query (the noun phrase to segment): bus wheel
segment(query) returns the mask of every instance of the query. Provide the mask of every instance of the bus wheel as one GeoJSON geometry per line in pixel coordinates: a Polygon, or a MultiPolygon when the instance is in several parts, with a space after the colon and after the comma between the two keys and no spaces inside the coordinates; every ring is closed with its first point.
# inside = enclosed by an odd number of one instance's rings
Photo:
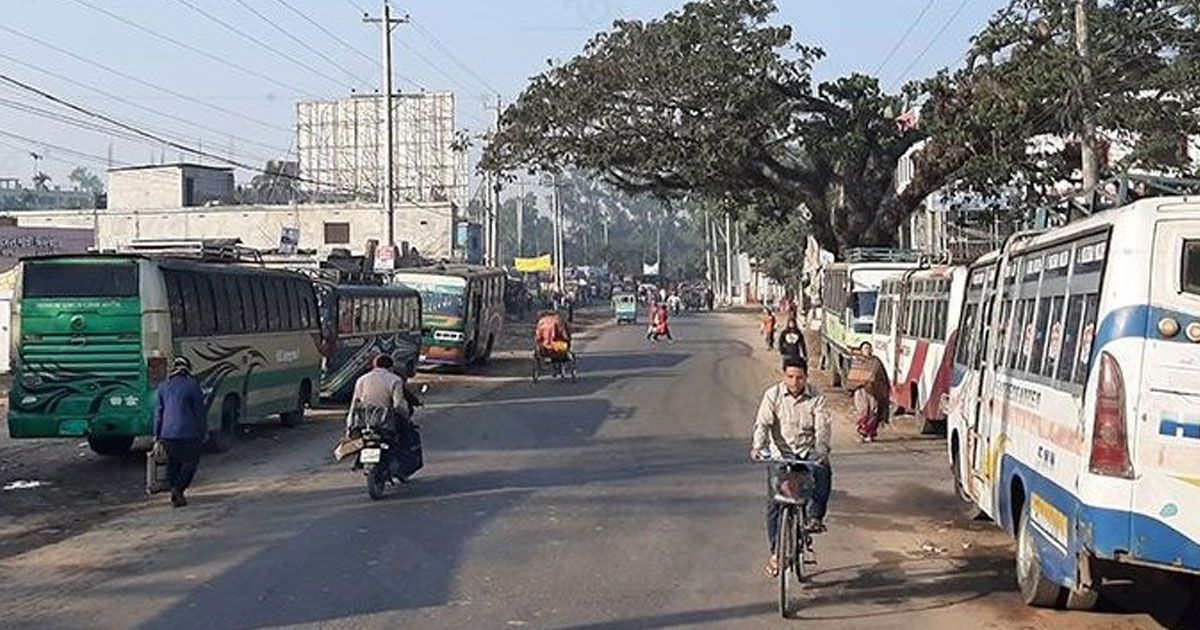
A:
{"type": "Polygon", "coordinates": [[[241,410],[239,400],[234,396],[228,396],[222,405],[221,426],[219,430],[210,432],[208,445],[210,450],[217,453],[228,451],[233,445],[240,422],[241,410]]]}
{"type": "Polygon", "coordinates": [[[113,457],[126,455],[132,446],[134,438],[129,436],[101,437],[91,436],[87,439],[88,444],[92,451],[99,455],[113,457]]]}
{"type": "Polygon", "coordinates": [[[308,381],[304,381],[298,393],[296,406],[295,410],[282,413],[280,415],[281,424],[286,427],[295,427],[303,423],[305,415],[306,406],[309,402],[311,397],[311,386],[308,381]]]}
{"type": "Polygon", "coordinates": [[[1049,580],[1042,571],[1040,558],[1030,522],[1029,508],[1026,504],[1022,509],[1018,534],[1016,565],[1017,581],[1022,598],[1027,605],[1039,607],[1053,607],[1058,603],[1060,595],[1064,589],[1059,585],[1049,580]]]}

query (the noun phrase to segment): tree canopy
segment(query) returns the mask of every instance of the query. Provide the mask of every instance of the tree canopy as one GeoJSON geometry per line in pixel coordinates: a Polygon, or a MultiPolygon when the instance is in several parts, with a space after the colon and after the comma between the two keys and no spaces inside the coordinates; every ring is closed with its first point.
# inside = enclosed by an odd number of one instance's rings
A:
{"type": "Polygon", "coordinates": [[[591,39],[579,55],[536,76],[502,118],[500,131],[485,150],[483,168],[512,171],[574,168],[602,178],[628,192],[711,203],[736,213],[750,229],[804,230],[833,252],[856,246],[893,244],[899,227],[932,192],[958,188],[1012,200],[1014,207],[1048,203],[1079,179],[1078,119],[1090,108],[1104,136],[1123,146],[1102,169],[1105,176],[1133,168],[1186,171],[1187,134],[1196,132],[1200,73],[1197,0],[1099,0],[1091,9],[1093,91],[1080,82],[1083,66],[1075,50],[1072,0],[1011,0],[972,40],[965,67],[910,84],[899,94],[886,94],[875,77],[856,74],[817,84],[810,73],[825,52],[794,41],[790,27],[775,23],[772,0],[696,0],[654,21],[620,21],[591,39]],[[920,142],[911,178],[897,192],[895,173],[898,159],[920,142]],[[904,115],[919,110],[919,125],[904,115]]]}

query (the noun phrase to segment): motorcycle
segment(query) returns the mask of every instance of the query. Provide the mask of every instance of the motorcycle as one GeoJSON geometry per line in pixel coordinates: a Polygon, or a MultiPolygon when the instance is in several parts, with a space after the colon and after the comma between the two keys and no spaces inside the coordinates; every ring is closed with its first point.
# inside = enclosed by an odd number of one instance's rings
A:
{"type": "MultiPolygon", "coordinates": [[[[374,500],[381,500],[385,495],[387,486],[406,483],[411,476],[423,466],[423,457],[419,428],[411,419],[416,407],[421,406],[420,401],[410,402],[410,418],[398,432],[391,419],[390,411],[378,408],[368,408],[360,410],[358,423],[361,427],[360,444],[353,470],[361,470],[366,478],[368,495],[374,500]]],[[[423,386],[420,393],[425,393],[429,387],[423,386]]]]}

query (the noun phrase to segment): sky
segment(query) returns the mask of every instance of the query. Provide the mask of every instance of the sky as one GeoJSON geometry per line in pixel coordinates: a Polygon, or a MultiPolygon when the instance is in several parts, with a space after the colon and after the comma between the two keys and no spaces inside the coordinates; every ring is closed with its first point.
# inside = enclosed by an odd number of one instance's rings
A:
{"type": "MultiPolygon", "coordinates": [[[[364,10],[378,16],[382,3],[362,0],[0,0],[0,73],[125,123],[252,164],[287,156],[294,144],[295,101],[308,98],[334,98],[377,89],[381,81],[379,25],[363,23],[364,10]]],[[[394,0],[393,14],[408,14],[412,22],[397,26],[394,35],[395,82],[399,90],[455,91],[458,127],[480,135],[493,117],[494,99],[512,103],[528,81],[552,60],[564,61],[579,53],[588,39],[618,19],[651,19],[683,5],[680,0],[394,0]]],[[[813,71],[820,81],[856,71],[879,75],[888,90],[962,61],[969,39],[1006,0],[777,0],[779,22],[791,24],[796,41],[822,47],[828,55],[813,71]]],[[[28,179],[35,169],[31,151],[44,156],[39,167],[66,188],[66,173],[79,164],[101,173],[111,157],[115,165],[180,160],[180,151],[64,122],[63,116],[86,120],[80,115],[0,81],[0,176],[28,179]]]]}

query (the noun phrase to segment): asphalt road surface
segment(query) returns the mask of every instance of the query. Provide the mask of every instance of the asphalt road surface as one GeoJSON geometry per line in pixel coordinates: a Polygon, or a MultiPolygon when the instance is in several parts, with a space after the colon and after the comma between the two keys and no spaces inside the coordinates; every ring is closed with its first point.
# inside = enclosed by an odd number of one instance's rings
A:
{"type": "MultiPolygon", "coordinates": [[[[76,466],[88,470],[91,491],[78,507],[0,493],[0,626],[12,628],[254,628],[284,626],[343,628],[561,628],[776,627],[790,624],[824,628],[1118,628],[1189,627],[1177,602],[1151,609],[1135,596],[1099,615],[1040,611],[1022,606],[1015,591],[1011,542],[989,523],[971,520],[953,496],[941,440],[921,438],[900,421],[877,444],[857,445],[843,394],[829,392],[836,423],[834,491],[828,532],[818,538],[816,575],[798,599],[797,621],[783,622],[776,613],[776,584],[763,576],[765,470],[747,461],[750,423],[761,392],[775,377],[774,356],[758,345],[751,315],[701,314],[674,320],[675,344],[649,344],[641,327],[607,327],[582,347],[580,381],[530,383],[523,357],[499,358],[481,375],[439,379],[421,416],[427,466],[414,481],[378,503],[368,500],[362,476],[328,459],[342,416],[338,409],[316,412],[300,430],[262,429],[250,433],[232,453],[204,460],[190,507],[178,510],[128,491],[140,473],[137,461],[105,463],[72,454],[76,445],[50,446],[37,465],[49,480],[76,466]]],[[[10,449],[7,463],[27,476],[37,472],[10,449]]]]}

